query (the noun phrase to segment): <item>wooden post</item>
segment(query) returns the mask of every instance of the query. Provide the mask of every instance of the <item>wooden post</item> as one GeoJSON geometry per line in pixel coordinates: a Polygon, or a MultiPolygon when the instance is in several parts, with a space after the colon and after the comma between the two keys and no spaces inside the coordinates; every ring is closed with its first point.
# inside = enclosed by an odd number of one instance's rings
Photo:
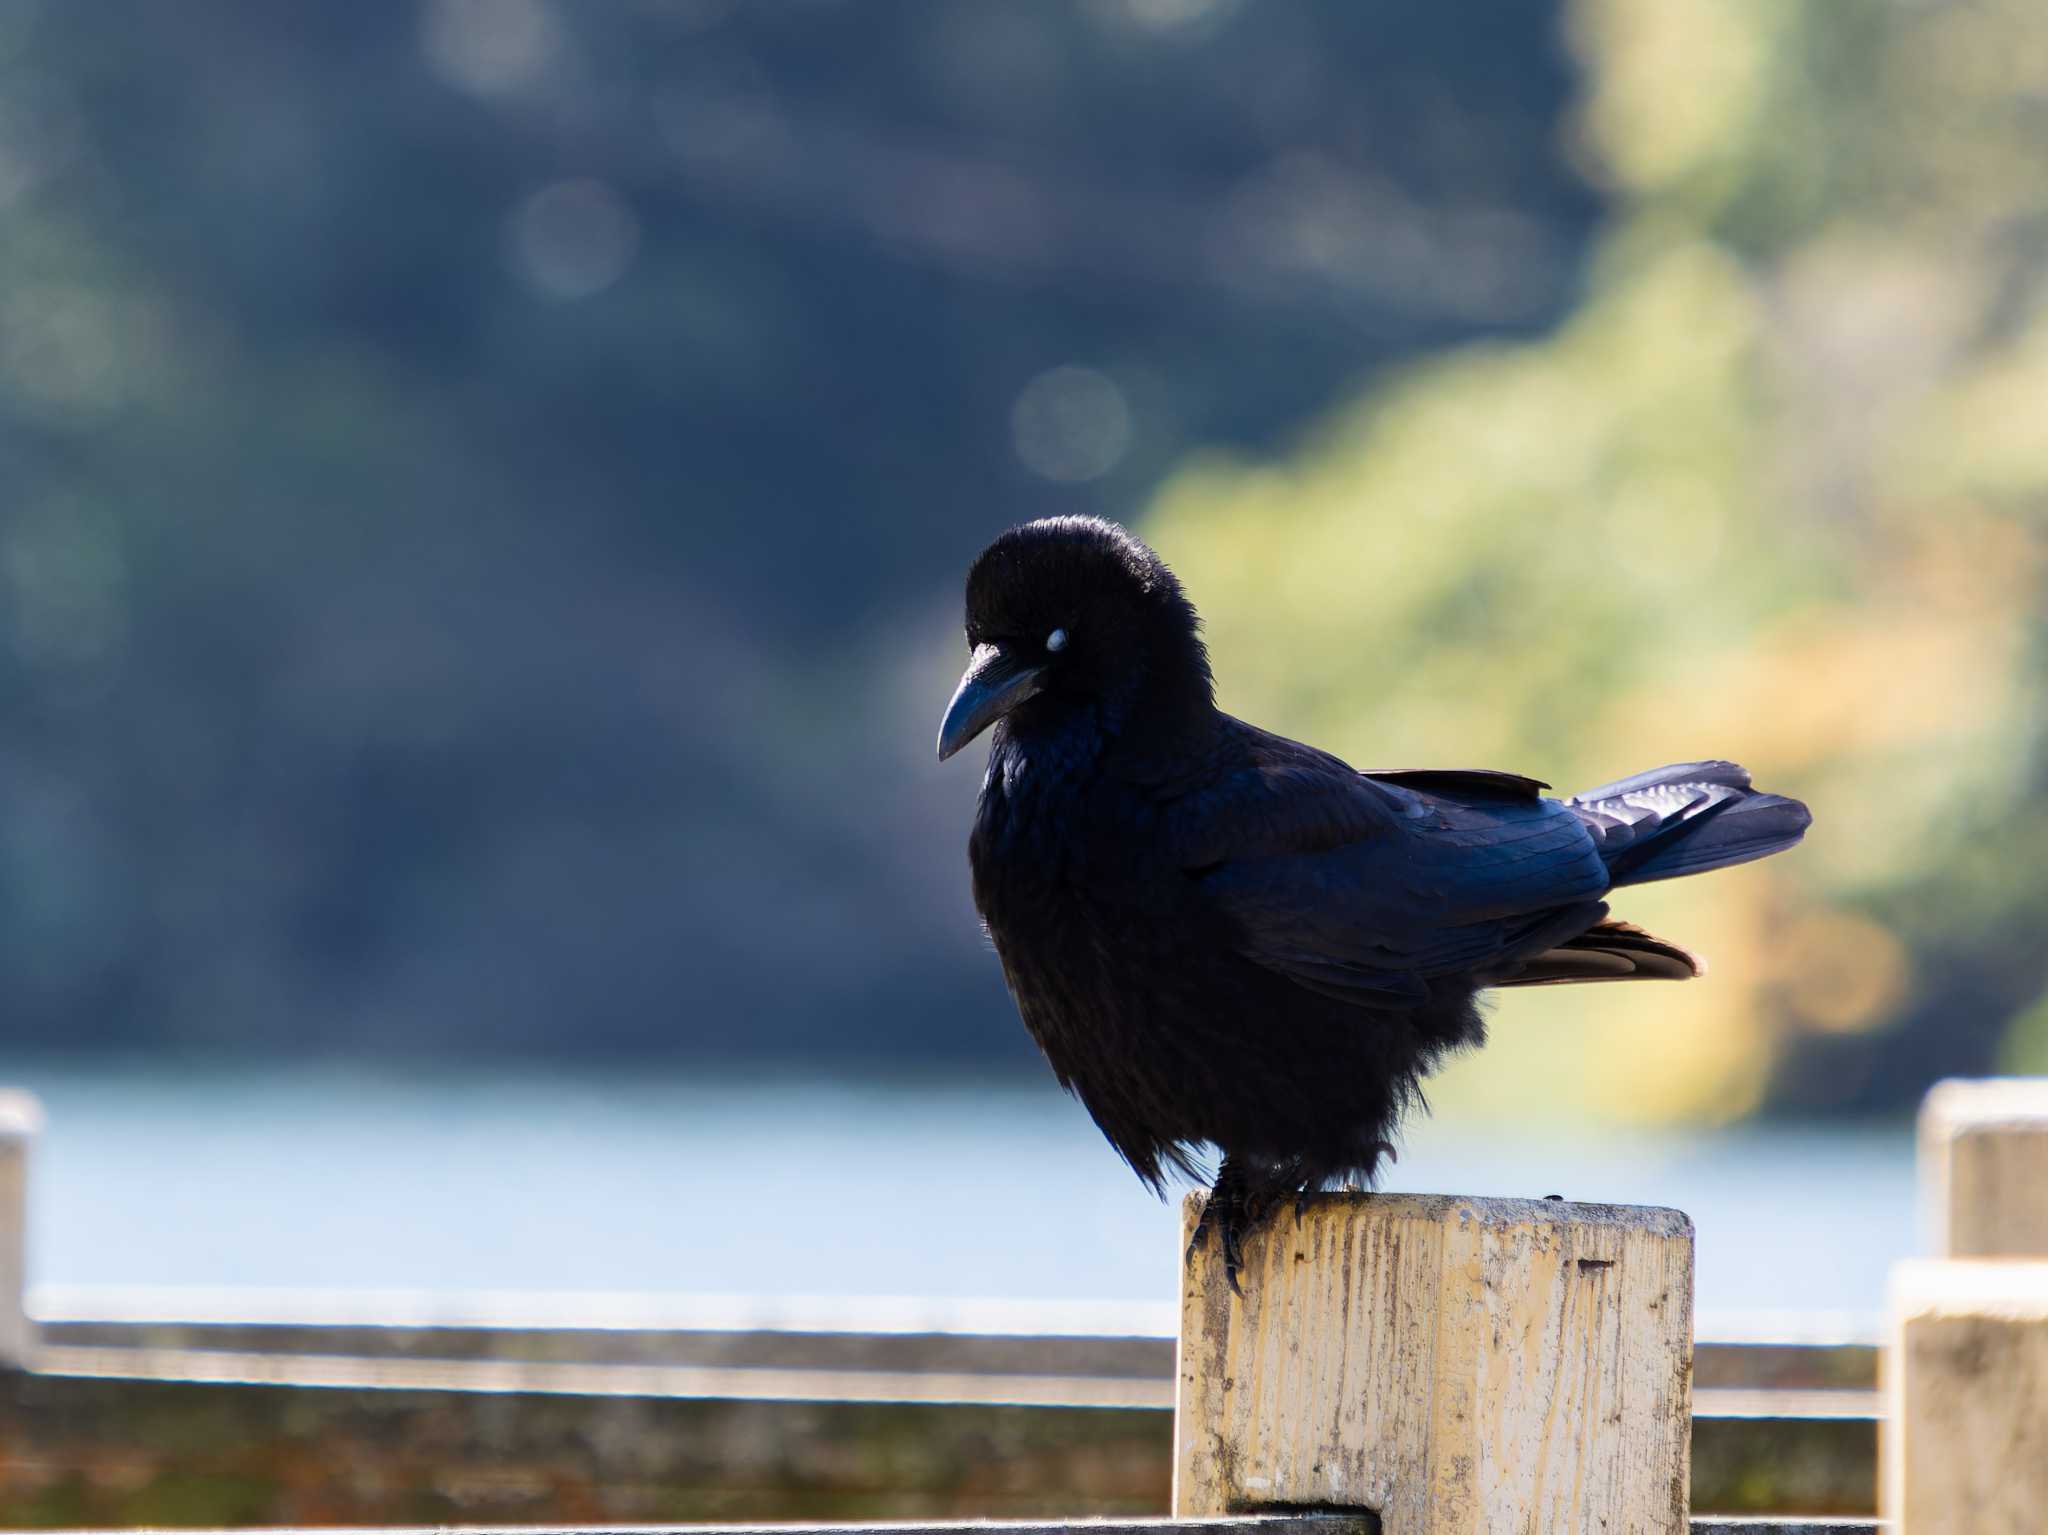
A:
{"type": "Polygon", "coordinates": [[[2048,1262],[1934,1260],[1900,1264],[1893,1275],[1891,1336],[1885,1358],[1887,1411],[1882,1430],[1881,1507],[1895,1535],[2033,1535],[2048,1525],[2048,1262]]]}
{"type": "Polygon", "coordinates": [[[1924,1099],[1919,1122],[1921,1177],[1937,1255],[1956,1258],[2048,1258],[2048,1077],[1947,1081],[1937,1084],[1924,1099]]]}
{"type": "MultiPolygon", "coordinates": [[[[1290,1207],[1274,1212],[1247,1243],[1242,1299],[1230,1292],[1213,1238],[1185,1269],[1178,1361],[1174,1514],[1186,1518],[1278,1508],[1365,1508],[1377,1512],[1388,1535],[1478,1535],[1490,1531],[1680,1535],[1688,1524],[1694,1233],[1679,1211],[1528,1200],[1348,1194],[1312,1198],[1299,1222],[1290,1207]]],[[[1191,1235],[1203,1195],[1185,1202],[1183,1239],[1191,1235]]]]}
{"type": "Polygon", "coordinates": [[[1887,1410],[1881,1437],[1880,1504],[1900,1535],[2036,1531],[2048,1520],[2048,1260],[2048,1208],[2048,1078],[1939,1082],[1923,1102],[1919,1123],[1921,1191],[1939,1258],[1898,1265],[1893,1276],[1890,1335],[1883,1361],[1887,1410]]]}
{"type": "Polygon", "coordinates": [[[30,1148],[42,1122],[41,1108],[31,1093],[0,1090],[0,1369],[27,1367],[34,1349],[34,1329],[25,1312],[26,1188],[30,1148]]]}

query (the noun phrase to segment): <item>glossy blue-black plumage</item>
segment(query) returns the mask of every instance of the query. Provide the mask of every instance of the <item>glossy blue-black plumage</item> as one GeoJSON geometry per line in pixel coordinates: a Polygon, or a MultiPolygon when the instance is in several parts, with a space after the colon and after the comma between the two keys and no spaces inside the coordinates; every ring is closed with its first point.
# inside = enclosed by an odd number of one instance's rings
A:
{"type": "Polygon", "coordinates": [[[1566,801],[1544,797],[1537,781],[1489,771],[1359,772],[1331,756],[1218,712],[1192,608],[1158,557],[1110,523],[1065,518],[1006,533],[970,571],[966,617],[970,642],[1038,675],[1037,691],[997,721],[970,845],[975,895],[1023,1018],[1057,1073],[1140,1176],[1157,1188],[1171,1169],[1194,1173],[1205,1147],[1221,1150],[1235,1191],[1253,1198],[1345,1176],[1371,1178],[1420,1079],[1446,1052],[1484,1038],[1473,996],[1486,986],[1693,975],[1698,966],[1683,950],[1606,917],[1612,887],[1745,861],[1794,843],[1807,823],[1803,806],[1752,789],[1731,763],[1694,763],[1638,775],[1566,801]]]}

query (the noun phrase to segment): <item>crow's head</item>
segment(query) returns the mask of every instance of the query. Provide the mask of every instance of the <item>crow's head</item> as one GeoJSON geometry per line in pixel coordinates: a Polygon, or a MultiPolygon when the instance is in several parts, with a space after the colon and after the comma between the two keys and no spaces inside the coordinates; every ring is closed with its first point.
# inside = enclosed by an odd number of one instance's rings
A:
{"type": "Polygon", "coordinates": [[[943,761],[998,720],[1029,704],[1021,720],[1055,725],[1083,711],[1111,730],[1138,716],[1168,717],[1211,708],[1212,684],[1195,613],[1175,577],[1152,550],[1115,524],[1095,518],[1061,517],[1026,523],[999,536],[975,561],[967,576],[965,626],[972,657],[943,719],[937,747],[943,761]]]}

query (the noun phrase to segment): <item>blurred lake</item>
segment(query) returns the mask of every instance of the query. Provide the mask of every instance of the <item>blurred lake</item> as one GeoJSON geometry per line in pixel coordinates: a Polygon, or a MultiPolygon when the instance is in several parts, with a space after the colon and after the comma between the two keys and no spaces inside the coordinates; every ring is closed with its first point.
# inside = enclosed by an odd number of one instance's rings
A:
{"type": "MultiPolygon", "coordinates": [[[[31,1178],[31,1281],[45,1285],[255,1286],[446,1291],[595,1291],[773,1297],[914,1297],[1173,1303],[1176,1216],[1135,1183],[1076,1105],[1047,1083],[957,1080],[860,1084],[557,1071],[372,1072],[299,1066],[225,1069],[18,1060],[0,1064],[0,1083],[34,1090],[49,1115],[31,1178]]],[[[1704,1331],[1760,1326],[1733,1313],[1844,1313],[1873,1326],[1891,1262],[1917,1248],[1910,1126],[1860,1129],[1751,1126],[1716,1132],[1626,1132],[1465,1121],[1418,1122],[1388,1187],[1675,1205],[1699,1228],[1698,1301],[1704,1331]]]]}

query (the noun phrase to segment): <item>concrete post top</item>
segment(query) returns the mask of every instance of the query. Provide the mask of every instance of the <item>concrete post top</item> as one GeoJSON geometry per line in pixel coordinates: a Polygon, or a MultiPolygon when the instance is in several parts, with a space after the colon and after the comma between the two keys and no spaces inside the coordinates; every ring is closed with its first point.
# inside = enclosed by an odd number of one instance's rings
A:
{"type": "Polygon", "coordinates": [[[1910,1259],[1895,1264],[1889,1284],[1894,1316],[1961,1314],[2018,1318],[2035,1321],[2048,1320],[2048,1260],[2006,1259],[1910,1259]]]}
{"type": "MultiPolygon", "coordinates": [[[[1604,1228],[1648,1232],[1661,1236],[1691,1236],[1693,1223],[1684,1212],[1666,1207],[1586,1203],[1538,1198],[1391,1192],[1332,1191],[1310,1194],[1301,1199],[1302,1210],[1336,1215],[1366,1213],[1373,1221],[1410,1220],[1434,1223],[1449,1222],[1489,1229],[1532,1227],[1604,1228]]],[[[1209,1195],[1199,1189],[1183,1196],[1183,1222],[1196,1220],[1209,1195]]],[[[1292,1200],[1286,1201],[1288,1221],[1294,1220],[1292,1200]]]]}
{"type": "Polygon", "coordinates": [[[1945,1079],[1931,1088],[1924,1099],[1920,1116],[1923,1129],[1946,1135],[1992,1125],[2021,1124],[2040,1126],[2048,1123],[2048,1076],[1974,1079],[1945,1079]]]}
{"type": "Polygon", "coordinates": [[[41,1104],[34,1094],[25,1090],[0,1088],[0,1143],[34,1138],[42,1129],[44,1120],[41,1104]]]}

